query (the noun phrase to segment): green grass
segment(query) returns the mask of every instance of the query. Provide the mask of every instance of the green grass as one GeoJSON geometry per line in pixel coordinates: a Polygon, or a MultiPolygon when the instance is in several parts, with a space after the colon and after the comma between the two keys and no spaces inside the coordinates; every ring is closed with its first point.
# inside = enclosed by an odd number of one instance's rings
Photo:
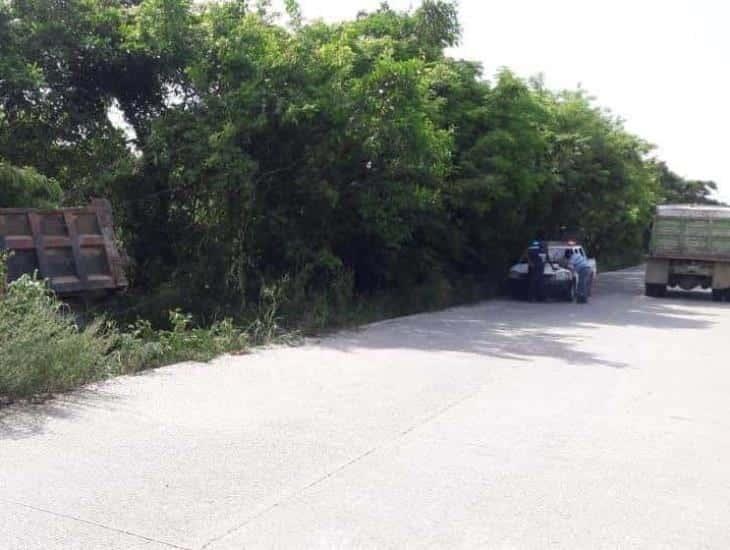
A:
{"type": "Polygon", "coordinates": [[[206,328],[195,327],[190,316],[176,310],[170,313],[171,330],[154,330],[148,321],[139,321],[125,330],[119,330],[113,325],[106,325],[107,338],[111,343],[108,358],[114,372],[120,374],[129,374],[152,368],[185,361],[193,361],[206,362],[224,353],[245,351],[251,344],[252,340],[247,332],[234,326],[230,320],[219,321],[206,328]]]}

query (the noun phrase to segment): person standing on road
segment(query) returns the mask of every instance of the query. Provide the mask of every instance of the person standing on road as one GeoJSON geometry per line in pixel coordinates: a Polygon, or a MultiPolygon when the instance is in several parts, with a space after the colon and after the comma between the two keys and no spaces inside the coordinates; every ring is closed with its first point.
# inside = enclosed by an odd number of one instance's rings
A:
{"type": "Polygon", "coordinates": [[[528,248],[528,300],[532,302],[543,299],[544,294],[543,289],[545,263],[543,259],[542,247],[539,241],[533,241],[528,248]]]}
{"type": "Polygon", "coordinates": [[[550,261],[548,245],[547,241],[539,239],[540,257],[542,264],[538,274],[538,286],[537,293],[539,301],[547,301],[547,294],[545,286],[545,268],[550,261]]]}
{"type": "Polygon", "coordinates": [[[565,255],[569,268],[577,275],[578,279],[576,294],[576,299],[577,303],[587,303],[590,293],[590,289],[592,284],[593,272],[592,268],[587,259],[581,254],[571,249],[566,249],[565,255]]]}

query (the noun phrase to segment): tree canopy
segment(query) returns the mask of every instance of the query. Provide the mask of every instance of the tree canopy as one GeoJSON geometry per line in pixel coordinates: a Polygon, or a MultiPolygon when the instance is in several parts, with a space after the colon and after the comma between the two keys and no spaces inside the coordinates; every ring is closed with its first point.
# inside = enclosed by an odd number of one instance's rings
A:
{"type": "Polygon", "coordinates": [[[683,178],[670,170],[666,163],[658,161],[657,166],[661,187],[661,198],[663,202],[670,204],[718,204],[720,203],[711,196],[718,191],[717,185],[714,181],[692,180],[688,180],[683,178]]]}

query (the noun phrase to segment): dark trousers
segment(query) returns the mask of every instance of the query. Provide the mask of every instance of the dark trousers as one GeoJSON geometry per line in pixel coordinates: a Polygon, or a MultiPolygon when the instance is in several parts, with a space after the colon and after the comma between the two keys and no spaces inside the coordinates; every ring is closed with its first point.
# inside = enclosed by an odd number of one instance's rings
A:
{"type": "Polygon", "coordinates": [[[544,263],[538,263],[529,269],[528,274],[528,299],[531,301],[542,300],[545,298],[544,285],[544,263]]]}

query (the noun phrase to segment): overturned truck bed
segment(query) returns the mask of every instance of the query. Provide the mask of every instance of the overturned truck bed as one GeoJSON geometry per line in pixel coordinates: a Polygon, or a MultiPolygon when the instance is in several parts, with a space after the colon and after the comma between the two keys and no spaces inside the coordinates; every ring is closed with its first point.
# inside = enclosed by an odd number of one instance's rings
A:
{"type": "Polygon", "coordinates": [[[89,206],[44,211],[31,209],[0,209],[0,248],[12,252],[8,261],[8,279],[12,281],[27,273],[37,272],[40,278],[47,280],[53,290],[61,296],[87,296],[101,293],[118,291],[127,287],[120,255],[115,245],[112,213],[109,201],[96,199],[89,206]]]}

